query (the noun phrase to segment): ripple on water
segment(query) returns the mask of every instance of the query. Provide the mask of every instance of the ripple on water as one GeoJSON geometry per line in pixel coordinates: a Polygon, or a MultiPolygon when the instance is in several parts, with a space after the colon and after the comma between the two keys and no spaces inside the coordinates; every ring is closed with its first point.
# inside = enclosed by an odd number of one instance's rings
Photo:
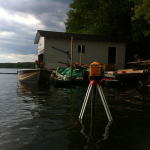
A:
{"type": "Polygon", "coordinates": [[[7,141],[0,142],[0,145],[5,144],[9,143],[8,144],[10,143],[19,141],[21,139],[11,139],[9,140],[5,140],[7,141]]]}
{"type": "Polygon", "coordinates": [[[103,88],[112,116],[114,120],[110,126],[102,103],[100,97],[97,97],[97,119],[95,125],[91,126],[91,97],[89,100],[83,118],[82,124],[80,123],[78,118],[87,88],[56,88],[52,85],[48,87],[42,87],[22,85],[17,88],[17,76],[10,78],[4,76],[0,76],[2,90],[0,92],[0,130],[1,128],[0,141],[1,147],[6,150],[19,149],[23,150],[26,149],[42,149],[46,150],[48,149],[55,150],[70,149],[74,150],[77,149],[91,148],[95,144],[98,149],[112,149],[133,150],[131,149],[148,150],[143,148],[145,145],[149,144],[147,139],[150,139],[150,130],[149,128],[150,112],[149,108],[150,104],[150,90],[145,88],[141,89],[135,86],[133,87],[128,87],[122,86],[118,88],[103,88]],[[5,84],[7,78],[10,84],[5,84]],[[80,132],[84,127],[84,134],[80,132]]]}

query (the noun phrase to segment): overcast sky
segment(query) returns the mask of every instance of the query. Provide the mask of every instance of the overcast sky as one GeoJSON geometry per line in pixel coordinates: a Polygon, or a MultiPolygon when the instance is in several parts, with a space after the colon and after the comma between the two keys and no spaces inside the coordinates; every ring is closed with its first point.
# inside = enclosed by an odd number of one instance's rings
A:
{"type": "Polygon", "coordinates": [[[34,41],[37,30],[57,31],[61,32],[65,32],[65,27],[64,22],[66,21],[67,17],[67,13],[69,10],[69,4],[72,3],[72,0],[0,0],[0,63],[5,62],[34,62],[37,58],[38,53],[37,55],[38,50],[37,48],[37,44],[34,44],[34,41]]]}

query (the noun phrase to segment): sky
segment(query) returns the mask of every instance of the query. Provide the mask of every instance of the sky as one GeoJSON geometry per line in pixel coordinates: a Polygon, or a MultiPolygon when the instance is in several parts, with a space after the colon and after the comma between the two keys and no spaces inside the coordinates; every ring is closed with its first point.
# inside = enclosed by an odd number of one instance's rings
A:
{"type": "Polygon", "coordinates": [[[34,43],[35,38],[37,30],[56,31],[61,32],[65,32],[65,26],[64,22],[66,21],[67,17],[67,13],[69,10],[69,4],[73,2],[72,0],[0,0],[0,63],[9,62],[34,62],[38,57],[38,45],[34,43]]]}

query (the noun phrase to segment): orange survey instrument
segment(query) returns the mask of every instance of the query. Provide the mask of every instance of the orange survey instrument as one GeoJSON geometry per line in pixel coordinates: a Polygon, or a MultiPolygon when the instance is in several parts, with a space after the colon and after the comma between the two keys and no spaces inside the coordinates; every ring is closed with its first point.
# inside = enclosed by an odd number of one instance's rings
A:
{"type": "Polygon", "coordinates": [[[90,77],[93,76],[101,76],[101,64],[97,62],[93,62],[90,66],[90,77]]]}
{"type": "Polygon", "coordinates": [[[92,119],[91,117],[92,122],[95,122],[93,121],[96,116],[96,106],[97,102],[96,104],[97,88],[98,90],[103,104],[109,121],[112,122],[113,119],[109,110],[109,108],[104,94],[101,86],[101,82],[100,82],[102,77],[101,74],[101,64],[97,62],[93,62],[90,66],[90,83],[87,90],[83,104],[81,110],[79,117],[80,120],[82,120],[83,116],[87,103],[87,101],[88,101],[91,90],[92,90],[91,108],[91,115],[92,119]]]}

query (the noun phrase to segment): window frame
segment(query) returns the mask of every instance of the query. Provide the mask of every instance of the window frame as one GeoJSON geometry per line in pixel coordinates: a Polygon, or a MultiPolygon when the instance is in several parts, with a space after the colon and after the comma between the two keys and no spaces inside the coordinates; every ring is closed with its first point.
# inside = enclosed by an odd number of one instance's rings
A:
{"type": "MultiPolygon", "coordinates": [[[[81,45],[79,45],[77,47],[79,55],[81,53],[81,45]],[[79,52],[79,46],[80,46],[80,52],[79,52]]],[[[82,51],[82,54],[85,54],[86,53],[86,46],[85,45],[82,45],[82,48],[83,48],[83,46],[85,47],[85,50],[84,50],[85,52],[83,53],[83,51],[82,51]]],[[[83,49],[82,50],[83,50],[83,49]]]]}

